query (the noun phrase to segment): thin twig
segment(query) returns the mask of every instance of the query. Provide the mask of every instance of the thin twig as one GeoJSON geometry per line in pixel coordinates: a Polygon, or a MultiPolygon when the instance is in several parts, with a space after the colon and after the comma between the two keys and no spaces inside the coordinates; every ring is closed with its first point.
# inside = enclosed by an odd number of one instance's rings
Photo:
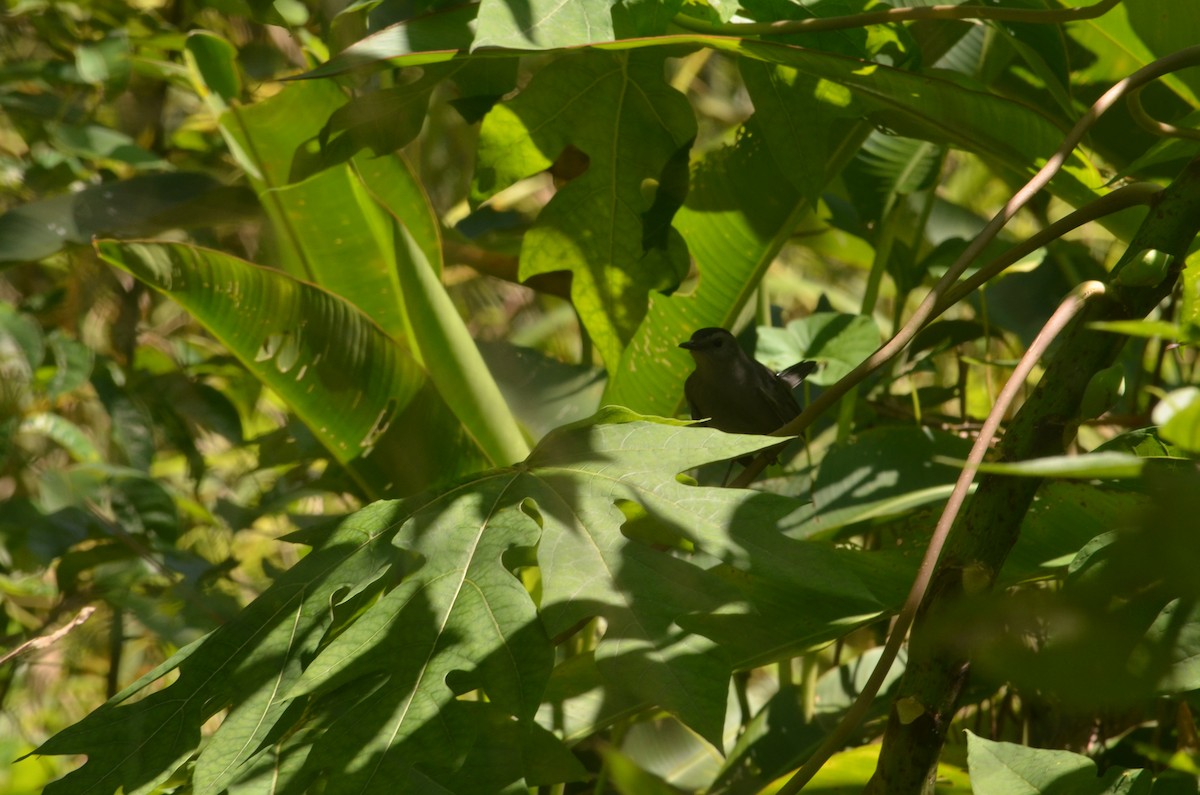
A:
{"type": "Polygon", "coordinates": [[[1144,86],[1130,92],[1127,98],[1127,106],[1134,121],[1153,134],[1164,136],[1195,140],[1200,140],[1200,130],[1180,127],[1154,119],[1145,109],[1141,102],[1140,94],[1144,86]]]}
{"type": "Polygon", "coordinates": [[[813,755],[779,791],[777,795],[794,795],[811,779],[829,757],[844,745],[861,722],[888,673],[906,637],[917,610],[924,597],[947,537],[972,485],[976,470],[989,449],[1003,419],[1043,353],[1067,324],[1086,304],[1088,300],[1104,293],[1106,287],[1100,282],[1088,281],[1075,288],[1061,304],[1044,326],[1019,362],[999,395],[974,444],[934,531],[907,599],[895,622],[870,678],[839,723],[813,755]]]}
{"type": "MultiPolygon", "coordinates": [[[[1126,94],[1166,74],[1200,63],[1200,44],[1180,50],[1144,67],[1106,91],[1080,119],[1066,136],[1062,144],[1046,163],[996,214],[931,290],[901,331],[843,378],[826,390],[794,419],[772,435],[797,436],[853,388],[903,350],[921,328],[931,320],[964,271],[994,238],[1010,219],[1034,197],[1061,169],[1071,153],[1099,118],[1126,94]]],[[[767,465],[767,456],[760,453],[732,483],[732,487],[744,487],[750,484],[767,465]]]]}
{"type": "Polygon", "coordinates": [[[96,606],[86,605],[69,622],[51,633],[28,640],[10,651],[0,658],[0,666],[20,655],[48,648],[60,640],[88,620],[96,610],[96,606]]]}

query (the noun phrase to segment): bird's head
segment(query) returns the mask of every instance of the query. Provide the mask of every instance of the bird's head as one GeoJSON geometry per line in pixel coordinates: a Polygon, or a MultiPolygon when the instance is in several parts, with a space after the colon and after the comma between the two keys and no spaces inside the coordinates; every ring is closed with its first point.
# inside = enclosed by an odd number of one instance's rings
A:
{"type": "Polygon", "coordinates": [[[680,343],[679,347],[688,350],[697,362],[709,362],[732,361],[738,359],[742,354],[733,335],[724,328],[714,327],[709,327],[696,330],[688,341],[680,343]]]}

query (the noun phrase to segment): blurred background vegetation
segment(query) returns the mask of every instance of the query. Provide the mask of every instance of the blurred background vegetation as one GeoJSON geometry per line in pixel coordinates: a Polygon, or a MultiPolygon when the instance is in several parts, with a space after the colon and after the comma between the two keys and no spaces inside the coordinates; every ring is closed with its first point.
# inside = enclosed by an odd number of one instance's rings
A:
{"type": "MultiPolygon", "coordinates": [[[[68,633],[0,665],[0,760],[19,758],[239,611],[303,554],[280,537],[298,530],[320,530],[378,497],[399,497],[502,461],[508,452],[621,397],[638,336],[607,343],[579,304],[580,272],[530,273],[521,247],[550,201],[596,162],[574,145],[547,154],[547,165],[488,194],[475,170],[484,116],[578,53],[470,61],[450,78],[433,65],[286,84],[369,34],[447,3],[323,0],[7,0],[0,36],[0,324],[0,651],[49,635],[91,605],[97,612],[68,633]],[[297,409],[283,364],[294,338],[232,341],[249,320],[229,320],[212,294],[176,301],[161,259],[91,245],[94,237],[186,243],[215,284],[246,260],[321,286],[304,316],[331,338],[346,333],[333,293],[369,315],[352,333],[409,342],[399,364],[325,359],[322,384],[372,394],[366,425],[337,430],[374,456],[337,453],[319,406],[297,409]],[[436,365],[457,355],[417,342],[433,335],[414,306],[393,316],[368,301],[403,294],[389,274],[423,251],[515,417],[521,440],[489,442],[451,397],[436,365]],[[401,217],[412,245],[335,251],[341,222],[353,233],[401,217]],[[372,173],[371,153],[404,156],[372,173]],[[317,182],[344,168],[349,187],[317,182]]],[[[1039,162],[1025,156],[1024,132],[1012,131],[1016,155],[939,139],[909,117],[872,111],[845,152],[816,142],[802,177],[772,149],[788,179],[762,186],[748,216],[758,263],[706,325],[730,325],[747,347],[778,369],[806,356],[823,364],[805,396],[817,396],[898,330],[931,285],[1039,162]],[[773,202],[785,205],[787,221],[764,221],[773,202]]],[[[920,551],[955,468],[931,464],[935,456],[960,460],[1014,364],[1063,295],[1084,279],[1105,278],[1146,211],[1136,207],[1076,230],[1021,260],[923,332],[903,357],[864,384],[766,476],[761,488],[849,510],[823,536],[855,548],[920,551]],[[855,480],[868,465],[875,490],[855,480]]],[[[1077,680],[1080,664],[1121,640],[1099,631],[1125,604],[1151,611],[1109,626],[1115,636],[1167,631],[1154,622],[1164,598],[1089,597],[1087,573],[1104,567],[1080,548],[1118,526],[1157,526],[1178,562],[1196,559],[1193,532],[1178,517],[1195,515],[1194,469],[1118,486],[1059,484],[1030,513],[1033,540],[1002,585],[1027,582],[1028,612],[990,605],[972,641],[989,652],[964,725],[996,739],[1036,739],[1137,767],[1169,764],[1194,772],[1197,672],[1180,661],[1159,689],[1143,690],[1102,670],[1077,680]],[[1087,642],[1029,662],[1030,636],[1085,625],[1087,642]],[[1096,614],[1039,604],[1069,576],[1083,579],[1074,596],[1096,614]],[[1095,711],[1095,687],[1137,694],[1095,711]]],[[[1140,66],[1200,38],[1185,3],[1126,3],[1100,20],[1056,26],[935,21],[786,39],[969,83],[1030,110],[1050,130],[1064,131],[1101,92],[1140,66]],[[1154,22],[1159,10],[1188,23],[1154,22]]],[[[1190,273],[1150,324],[1133,329],[1119,360],[1097,384],[1094,410],[1074,421],[1073,452],[1112,448],[1186,460],[1196,455],[1196,276],[1190,273]]],[[[695,174],[724,167],[726,153],[774,144],[782,119],[751,98],[752,68],[727,51],[668,44],[664,81],[688,101],[697,127],[683,150],[695,174]]],[[[1039,195],[987,250],[982,262],[1035,233],[1112,179],[1168,182],[1197,151],[1194,141],[1158,139],[1120,106],[1093,128],[1072,174],[1085,188],[1039,195]]],[[[604,738],[637,760],[607,757],[621,791],[638,791],[645,770],[690,792],[708,787],[717,775],[695,739],[661,714],[604,738]],[[645,751],[656,730],[663,748],[645,751]]],[[[887,623],[875,623],[796,663],[796,678],[828,672],[825,708],[835,709],[846,660],[876,647],[887,623]]],[[[1195,126],[1200,69],[1149,86],[1140,99],[1152,116],[1195,126]]],[[[71,757],[38,757],[0,770],[0,791],[33,792],[78,765],[71,757]]],[[[765,21],[859,12],[867,3],[746,3],[745,19],[765,21]]],[[[639,334],[650,294],[692,295],[707,275],[695,264],[642,290],[639,334]]],[[[632,408],[679,417],[686,360],[673,361],[673,390],[632,408]]],[[[758,668],[746,686],[757,709],[792,675],[758,668]]],[[[641,186],[649,214],[671,185],[667,168],[641,186]]],[[[289,289],[262,275],[263,315],[289,289]]],[[[1166,592],[1195,600],[1179,563],[1166,592]]],[[[320,357],[302,344],[291,354],[317,373],[320,357]]],[[[1156,558],[1119,586],[1164,570],[1156,558]]],[[[693,250],[701,235],[676,222],[693,250]]],[[[717,14],[694,9],[696,19],[717,25],[717,14]]],[[[817,123],[842,131],[836,114],[817,123]]],[[[668,324],[664,339],[688,336],[668,324]]]]}

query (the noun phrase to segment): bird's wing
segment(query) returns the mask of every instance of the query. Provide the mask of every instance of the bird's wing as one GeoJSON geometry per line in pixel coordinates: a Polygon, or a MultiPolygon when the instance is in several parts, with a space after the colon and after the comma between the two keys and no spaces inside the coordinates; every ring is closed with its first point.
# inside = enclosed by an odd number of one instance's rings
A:
{"type": "Polygon", "coordinates": [[[687,402],[690,415],[693,420],[707,419],[707,416],[701,412],[695,399],[696,384],[694,382],[694,375],[685,381],[684,389],[686,402],[687,402]]]}
{"type": "Polygon", "coordinates": [[[778,373],[777,377],[785,382],[790,389],[793,389],[800,385],[817,367],[817,362],[813,361],[801,361],[786,368],[778,373]]]}
{"type": "Polygon", "coordinates": [[[763,365],[756,380],[756,388],[765,403],[769,406],[776,422],[775,428],[782,426],[797,416],[800,412],[800,408],[789,386],[781,377],[777,376],[763,365]]]}

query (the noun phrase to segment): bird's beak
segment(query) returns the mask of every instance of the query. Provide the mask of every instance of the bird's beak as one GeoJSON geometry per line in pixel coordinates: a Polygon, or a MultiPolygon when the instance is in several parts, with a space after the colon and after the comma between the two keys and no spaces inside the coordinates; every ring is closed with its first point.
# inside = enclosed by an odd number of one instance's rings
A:
{"type": "Polygon", "coordinates": [[[678,347],[689,350],[695,349],[697,347],[695,342],[691,340],[687,340],[679,344],[678,347]]]}

